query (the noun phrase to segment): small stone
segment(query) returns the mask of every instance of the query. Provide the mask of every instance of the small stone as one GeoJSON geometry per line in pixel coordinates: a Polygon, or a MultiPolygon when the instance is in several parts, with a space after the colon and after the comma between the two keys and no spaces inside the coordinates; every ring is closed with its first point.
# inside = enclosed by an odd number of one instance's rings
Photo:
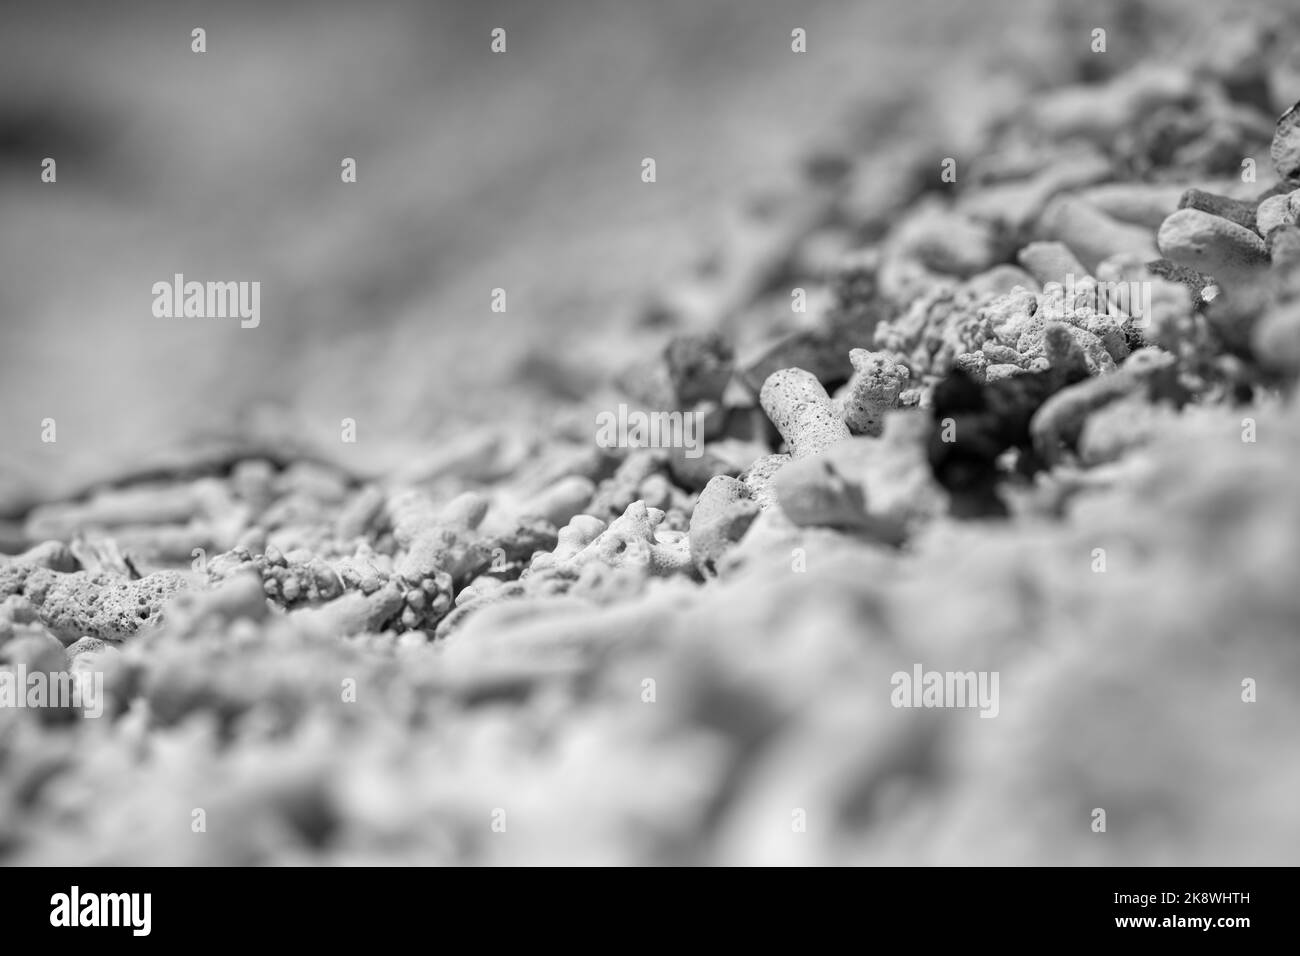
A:
{"type": "Polygon", "coordinates": [[[65,653],[70,660],[75,658],[82,654],[95,652],[114,646],[105,641],[91,636],[85,636],[72,643],[66,648],[65,653]]]}
{"type": "Polygon", "coordinates": [[[1256,204],[1226,197],[1196,189],[1188,189],[1179,200],[1178,208],[1199,210],[1235,223],[1246,229],[1254,230],[1256,225],[1256,204]]]}
{"type": "Polygon", "coordinates": [[[1300,189],[1287,194],[1270,197],[1259,204],[1255,224],[1256,231],[1262,236],[1267,237],[1273,230],[1285,225],[1295,225],[1300,214],[1300,189]]]}
{"type": "Polygon", "coordinates": [[[690,406],[705,401],[719,402],[731,376],[735,366],[733,349],[720,334],[711,333],[702,335],[681,335],[673,338],[665,348],[664,355],[669,377],[680,407],[690,406]]]}
{"type": "Polygon", "coordinates": [[[841,336],[819,329],[790,332],[747,352],[740,362],[739,376],[752,390],[759,391],[770,376],[780,370],[793,367],[806,369],[820,380],[833,383],[848,380],[852,371],[847,355],[848,349],[859,343],[843,341],[841,336]]]}
{"type": "Polygon", "coordinates": [[[701,491],[714,476],[722,474],[738,476],[755,456],[766,450],[766,446],[732,439],[726,439],[721,442],[714,442],[705,446],[702,454],[688,458],[684,449],[674,449],[674,453],[669,462],[669,468],[673,483],[687,492],[701,491]]]}
{"type": "Polygon", "coordinates": [[[1197,209],[1182,209],[1168,217],[1162,225],[1158,237],[1159,250],[1166,258],[1222,280],[1240,276],[1242,272],[1268,264],[1268,257],[1263,240],[1251,230],[1221,217],[1197,209]]]}

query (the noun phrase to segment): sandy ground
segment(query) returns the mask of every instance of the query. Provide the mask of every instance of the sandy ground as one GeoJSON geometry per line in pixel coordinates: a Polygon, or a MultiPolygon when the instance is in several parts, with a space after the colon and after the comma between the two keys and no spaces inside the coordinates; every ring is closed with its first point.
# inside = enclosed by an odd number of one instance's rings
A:
{"type": "MultiPolygon", "coordinates": [[[[107,683],[107,719],[70,722],[55,710],[0,709],[0,857],[24,863],[796,863],[1009,864],[1294,863],[1297,711],[1297,404],[1226,356],[1189,296],[1155,329],[1198,398],[1176,413],[1154,385],[1091,414],[1097,428],[1032,484],[1005,477],[1011,520],[957,521],[936,484],[935,421],[924,406],[890,414],[884,435],[840,439],[728,502],[763,514],[692,538],[700,503],[668,463],[630,452],[612,477],[573,401],[674,333],[651,308],[710,260],[721,273],[748,236],[736,215],[799,179],[801,160],[831,144],[869,160],[905,140],[935,155],[875,169],[877,188],[957,151],[981,120],[1015,113],[984,145],[1071,126],[1025,91],[1070,76],[1075,126],[1107,129],[1105,181],[1143,189],[1145,107],[1121,74],[1191,39],[1204,67],[1199,11],[1142,28],[1134,5],[962,3],[672,1],[667,3],[293,5],[145,6],[128,21],[101,4],[6,6],[0,72],[0,382],[0,547],[59,538],[19,559],[0,558],[0,658],[98,672],[107,683]],[[263,324],[152,318],[151,285],[174,274],[263,282],[263,324]],[[283,469],[253,451],[226,475],[171,474],[67,502],[84,488],[214,435],[279,442],[283,469]],[[891,701],[892,675],[918,667],[1002,676],[998,720],[982,720],[967,707],[912,710],[891,701]],[[421,481],[402,471],[464,431],[492,429],[522,439],[489,486],[447,502],[476,475],[421,481]],[[918,513],[904,548],[813,512],[855,485],[857,519],[890,517],[891,500],[918,513]],[[1093,17],[1110,22],[1113,53],[1094,74],[1076,67],[1093,17]],[[580,491],[539,531],[535,496],[575,479],[580,491]],[[697,563],[708,537],[734,533],[716,579],[697,563]],[[508,26],[508,55],[489,55],[488,30],[508,26]],[[340,471],[294,459],[303,447],[339,461],[340,471]],[[57,185],[36,180],[44,155],[59,158],[57,185]],[[209,53],[189,53],[191,26],[207,27],[209,53]],[[808,29],[810,53],[789,53],[791,27],[808,29]],[[360,183],[338,182],[343,156],[358,158],[360,183]],[[1243,440],[1242,385],[1259,441],[1243,440]],[[357,420],[357,445],[339,443],[342,418],[357,420]],[[658,182],[639,181],[642,157],[658,160],[658,182]],[[508,312],[488,310],[494,287],[508,290],[508,312]],[[58,442],[39,441],[45,418],[56,419],[58,442]],[[995,67],[1022,78],[1009,97],[995,67]]],[[[970,239],[981,217],[960,209],[915,243],[927,196],[912,196],[878,251],[887,258],[844,303],[900,310],[881,321],[934,399],[945,361],[1011,353],[1025,374],[1049,377],[1069,364],[1017,290],[946,305],[1017,255],[970,239]],[[986,307],[1008,319],[980,330],[986,307]]],[[[1164,112],[1149,124],[1196,148],[1220,136],[1267,168],[1274,105],[1205,121],[1223,77],[1210,71],[1179,76],[1205,98],[1152,93],[1164,112]]],[[[1022,168],[1001,154],[953,193],[999,215],[1019,187],[1089,150],[1045,135],[1022,168]]],[[[1209,149],[1200,163],[1154,162],[1178,194],[1140,226],[1080,231],[1152,244],[1186,185],[1220,186],[1226,173],[1209,149]]],[[[1128,375],[1128,347],[1090,333],[1096,371],[1053,397],[1128,375]]],[[[1271,261],[1275,318],[1300,315],[1280,289],[1298,276],[1284,246],[1271,261]]],[[[1278,97],[1300,88],[1295,50],[1268,61],[1278,97]]],[[[757,299],[722,323],[739,340],[765,317],[757,299]]],[[[782,446],[771,433],[746,445],[745,469],[782,446]]],[[[1051,239],[1068,234],[1043,208],[1030,218],[1051,239]]],[[[965,408],[961,434],[989,423],[965,408]]],[[[1297,356],[1294,321],[1277,339],[1297,356]]]]}

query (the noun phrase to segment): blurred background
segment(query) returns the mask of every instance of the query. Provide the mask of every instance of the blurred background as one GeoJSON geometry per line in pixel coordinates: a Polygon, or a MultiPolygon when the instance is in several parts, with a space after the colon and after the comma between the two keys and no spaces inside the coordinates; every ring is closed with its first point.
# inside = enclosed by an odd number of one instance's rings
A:
{"type": "Polygon", "coordinates": [[[671,0],[649,6],[610,2],[383,2],[374,3],[8,3],[0,7],[0,383],[0,509],[12,515],[31,499],[65,496],[202,434],[243,433],[269,420],[337,444],[340,419],[357,419],[360,451],[379,468],[415,444],[482,421],[546,419],[551,399],[582,388],[582,378],[609,371],[566,361],[596,338],[629,352],[636,345],[610,332],[635,323],[657,293],[710,251],[743,198],[780,184],[823,141],[886,142],[902,108],[923,94],[966,91],[952,70],[1011,55],[1017,28],[1044,14],[1045,4],[756,0],[671,0]],[[235,321],[153,318],[151,285],[178,272],[197,280],[261,281],[261,326],[244,330],[235,321]],[[507,28],[507,54],[492,55],[488,35],[495,26],[507,28]],[[650,155],[659,165],[656,185],[640,182],[640,161],[650,155]],[[790,53],[790,30],[807,29],[809,54],[790,53]],[[340,183],[341,158],[357,159],[358,183],[340,183]],[[41,159],[57,159],[57,184],[40,182],[41,159]],[[489,311],[491,289],[507,289],[508,312],[489,311]],[[207,53],[191,53],[190,30],[207,30],[207,53]],[[58,443],[41,443],[41,420],[56,420],[58,443]]]}

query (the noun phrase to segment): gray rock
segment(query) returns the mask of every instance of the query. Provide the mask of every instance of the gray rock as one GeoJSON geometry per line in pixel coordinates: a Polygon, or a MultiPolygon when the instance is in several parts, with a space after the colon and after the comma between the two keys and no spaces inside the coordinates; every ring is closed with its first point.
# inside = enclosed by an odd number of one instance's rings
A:
{"type": "Polygon", "coordinates": [[[1182,209],[1168,217],[1162,225],[1158,235],[1159,251],[1170,260],[1224,280],[1269,263],[1264,241],[1252,231],[1236,223],[1200,210],[1182,209]]]}
{"type": "Polygon", "coordinates": [[[1273,230],[1282,226],[1295,224],[1300,213],[1300,189],[1289,194],[1270,197],[1259,204],[1255,222],[1256,231],[1262,236],[1267,237],[1273,230]]]}
{"type": "Polygon", "coordinates": [[[1246,229],[1254,230],[1256,222],[1256,204],[1227,197],[1197,189],[1189,189],[1182,195],[1177,208],[1199,210],[1235,223],[1246,229]]]}
{"type": "Polygon", "coordinates": [[[1300,101],[1283,114],[1278,121],[1271,147],[1270,154],[1275,169],[1279,176],[1286,180],[1300,179],[1300,101]]]}

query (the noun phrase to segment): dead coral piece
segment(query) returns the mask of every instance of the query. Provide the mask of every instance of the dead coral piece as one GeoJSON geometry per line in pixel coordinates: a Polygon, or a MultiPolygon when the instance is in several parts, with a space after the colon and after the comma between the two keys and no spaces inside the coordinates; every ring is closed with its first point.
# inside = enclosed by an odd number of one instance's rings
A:
{"type": "Polygon", "coordinates": [[[1256,327],[1253,338],[1254,351],[1261,364],[1271,369],[1293,376],[1300,374],[1300,300],[1296,300],[1272,311],[1256,327]]]}
{"type": "Polygon", "coordinates": [[[367,485],[355,494],[340,511],[335,522],[335,537],[342,542],[348,542],[368,535],[376,526],[383,512],[386,499],[384,491],[376,485],[367,485]]]}
{"type": "Polygon", "coordinates": [[[371,594],[352,591],[322,606],[299,609],[290,612],[289,619],[301,633],[322,638],[380,632],[396,623],[405,605],[403,590],[397,581],[390,581],[371,594]]]}
{"type": "Polygon", "coordinates": [[[1258,204],[1230,198],[1196,189],[1190,189],[1183,194],[1178,203],[1178,209],[1188,209],[1197,210],[1230,221],[1248,230],[1254,230],[1256,226],[1257,210],[1258,204]]]}
{"type": "Polygon", "coordinates": [[[1186,71],[1167,67],[1145,66],[1122,73],[1104,85],[1074,85],[1050,92],[1034,101],[1031,121],[1047,135],[1060,139],[1078,137],[1096,142],[1107,142],[1141,123],[1144,116],[1161,107],[1176,105],[1188,98],[1193,90],[1193,79],[1186,71]]]}
{"type": "Polygon", "coordinates": [[[816,315],[811,327],[793,329],[779,334],[747,349],[739,364],[738,379],[754,392],[759,392],[767,379],[775,372],[785,368],[796,367],[806,369],[830,388],[846,382],[853,372],[847,356],[851,349],[871,339],[877,327],[892,309],[881,288],[883,281],[878,274],[879,255],[862,253],[854,256],[841,267],[831,282],[829,307],[816,315]]]}
{"type": "Polygon", "coordinates": [[[66,645],[86,635],[115,643],[125,640],[144,628],[158,624],[162,618],[164,607],[172,596],[190,587],[190,581],[179,572],[159,571],[137,580],[125,581],[106,574],[91,575],[86,572],[63,573],[38,567],[28,575],[22,592],[36,609],[41,622],[66,645]]]}
{"type": "Polygon", "coordinates": [[[964,290],[979,301],[987,301],[999,296],[1006,295],[1018,287],[1036,291],[1039,284],[1030,273],[1019,267],[1004,263],[973,277],[965,283],[964,290]]]}
{"type": "Polygon", "coordinates": [[[821,526],[856,531],[869,527],[864,489],[859,482],[843,475],[826,455],[821,454],[793,462],[775,476],[775,486],[782,513],[798,526],[821,526]]]}
{"type": "Polygon", "coordinates": [[[1137,351],[1114,373],[1079,382],[1049,397],[1033,416],[1030,426],[1035,452],[1048,464],[1054,463],[1060,459],[1062,446],[1075,448],[1088,415],[1102,407],[1148,386],[1168,388],[1175,361],[1173,356],[1159,349],[1149,348],[1137,351]]]}
{"type": "Polygon", "coordinates": [[[997,236],[1006,238],[1012,248],[1028,237],[1028,233],[1049,201],[1059,194],[1081,188],[1106,179],[1112,174],[1112,163],[1103,156],[1086,154],[1063,156],[1024,178],[992,183],[972,192],[964,193],[958,203],[958,209],[976,220],[991,224],[997,236]]]}
{"type": "Polygon", "coordinates": [[[581,475],[571,475],[560,479],[520,505],[520,514],[539,516],[557,527],[562,527],[575,515],[581,513],[591,500],[596,489],[591,479],[581,475]]]}
{"type": "Polygon", "coordinates": [[[1043,239],[1059,241],[1068,247],[1091,274],[1099,262],[1113,255],[1123,253],[1150,259],[1157,256],[1156,246],[1148,229],[1115,220],[1079,199],[1062,197],[1053,201],[1044,212],[1037,229],[1043,239]]]}
{"type": "MultiPolygon", "coordinates": [[[[50,733],[39,714],[0,709],[0,854],[6,862],[73,862],[89,848],[108,862],[371,863],[669,862],[817,863],[985,861],[1103,863],[1285,856],[1300,829],[1284,799],[1296,782],[1285,760],[1300,704],[1274,692],[1260,708],[1240,706],[1237,677],[1294,662],[1300,438],[1300,231],[1291,212],[1296,179],[1266,190],[1240,181],[1238,164],[1273,136],[1272,96],[1300,80],[1291,27],[1272,38],[1239,15],[1186,50],[1188,69],[1146,68],[1185,19],[1121,0],[1104,0],[1103,16],[1070,12],[1062,46],[1031,44],[1030,77],[997,76],[996,115],[979,117],[962,96],[942,98],[953,123],[907,98],[899,123],[845,131],[853,141],[817,164],[813,189],[755,211],[679,308],[658,315],[690,333],[659,349],[611,334],[567,366],[541,358],[566,383],[520,421],[421,448],[357,484],[346,471],[240,443],[197,483],[180,469],[83,487],[85,498],[38,512],[64,531],[96,511],[113,520],[15,558],[0,557],[0,661],[105,675],[108,720],[50,733]],[[53,636],[41,608],[55,582],[82,581],[87,604],[140,577],[132,546],[184,559],[205,541],[228,542],[133,640],[53,636]],[[582,403],[611,354],[649,354],[624,380],[645,405],[704,415],[703,450],[600,448],[582,403]],[[913,661],[1005,674],[1001,727],[922,710],[897,720],[887,690],[890,672],[913,661]],[[1152,241],[1170,218],[1194,213],[1246,230],[1254,259],[1241,273],[1199,257],[1160,258],[1152,241]],[[1087,802],[1066,800],[1082,824],[1062,830],[1058,813],[1024,814],[1025,794],[1060,811],[1061,780],[1120,807],[1115,820],[1178,820],[1101,842],[1086,827],[1087,802]],[[197,792],[237,826],[211,842],[150,837],[152,818],[183,819],[197,792]],[[148,513],[142,487],[173,503],[210,487],[217,511],[148,513]],[[520,838],[487,839],[484,810],[513,799],[520,838]],[[1095,21],[1126,41],[1097,57],[1081,42],[1095,21]],[[961,184],[936,181],[936,157],[960,157],[961,184]],[[788,840],[789,808],[806,808],[810,832],[788,840]],[[1152,295],[1140,316],[1123,296],[1133,282],[1152,295]],[[1089,573],[1094,548],[1105,547],[1113,573],[1089,573]],[[793,286],[807,291],[808,316],[790,309],[793,286]],[[1244,757],[1265,785],[1239,787],[1244,757]],[[1016,517],[976,526],[945,517],[1016,517]],[[746,353],[732,373],[730,335],[746,353]]],[[[31,498],[9,499],[0,536],[22,548],[31,498]]]]}
{"type": "Polygon", "coordinates": [[[669,458],[668,451],[661,449],[640,448],[632,450],[616,469],[614,474],[600,483],[584,512],[607,521],[624,513],[629,505],[637,500],[640,487],[651,476],[662,472],[669,458]]]}
{"type": "Polygon", "coordinates": [[[1277,174],[1284,180],[1300,180],[1300,102],[1297,102],[1279,118],[1271,145],[1270,156],[1277,174]]]}
{"type": "Polygon", "coordinates": [[[1064,283],[1069,275],[1081,280],[1089,272],[1073,253],[1068,246],[1061,242],[1045,242],[1041,241],[1028,244],[1019,251],[1017,258],[1021,265],[1042,285],[1050,282],[1064,283]]]}
{"type": "Polygon", "coordinates": [[[719,402],[734,370],[734,353],[725,338],[716,332],[698,335],[685,335],[674,337],[665,348],[664,359],[677,402],[674,407],[683,408],[702,402],[719,402]]]}
{"type": "Polygon", "coordinates": [[[850,432],[857,435],[878,436],[882,433],[885,412],[898,407],[900,394],[907,385],[910,373],[906,367],[898,363],[887,353],[873,353],[863,349],[855,349],[849,354],[855,373],[838,402],[843,419],[850,432]]]}
{"type": "Polygon", "coordinates": [[[759,506],[761,511],[767,511],[777,505],[776,493],[772,483],[774,476],[793,459],[790,454],[774,454],[757,458],[740,477],[759,506]]]}
{"type": "Polygon", "coordinates": [[[849,429],[837,413],[827,392],[814,375],[800,368],[790,368],[774,372],[764,384],[760,396],[762,407],[782,436],[794,460],[813,454],[835,441],[849,437],[849,429]]]}
{"type": "MultiPolygon", "coordinates": [[[[1008,363],[988,364],[984,370],[982,382],[986,384],[999,381],[1025,372],[1028,370],[1018,364],[1008,363]]],[[[980,378],[962,370],[972,381],[981,382],[980,378]]]]}
{"type": "Polygon", "coordinates": [[[34,570],[43,569],[67,573],[81,570],[81,566],[68,545],[59,541],[45,541],[16,556],[0,555],[0,600],[22,595],[27,579],[34,570]]]}
{"type": "Polygon", "coordinates": [[[784,335],[745,356],[741,362],[740,377],[753,391],[759,391],[767,379],[781,369],[795,367],[806,369],[820,380],[830,382],[845,381],[851,374],[851,366],[847,359],[847,354],[853,343],[841,335],[821,330],[799,330],[784,335]]]}
{"type": "Polygon", "coordinates": [[[1270,197],[1259,203],[1253,226],[1260,235],[1267,238],[1275,230],[1284,226],[1295,225],[1300,221],[1300,188],[1285,194],[1270,197]]]}
{"type": "Polygon", "coordinates": [[[1079,198],[1116,220],[1142,226],[1154,231],[1158,229],[1163,220],[1177,210],[1186,190],[1178,184],[1152,183],[1132,183],[1116,182],[1096,186],[1079,192],[1079,198]]]}
{"type": "Polygon", "coordinates": [[[1163,434],[1169,434],[1179,413],[1169,404],[1151,404],[1146,395],[1136,391],[1098,409],[1087,416],[1077,440],[1079,461],[1090,468],[1119,461],[1132,450],[1147,445],[1163,434]]]}
{"type": "Polygon", "coordinates": [[[440,510],[422,493],[411,491],[390,496],[387,506],[394,538],[403,549],[394,565],[394,572],[408,585],[417,585],[441,571],[448,573],[454,581],[465,581],[470,574],[485,565],[490,558],[490,551],[476,531],[488,511],[489,502],[483,495],[473,492],[463,493],[440,510]]]}
{"type": "MultiPolygon", "coordinates": [[[[940,513],[945,502],[944,493],[934,480],[927,456],[927,445],[931,423],[928,414],[912,410],[899,410],[887,414],[882,435],[877,439],[855,438],[835,444],[823,453],[842,474],[857,482],[864,488],[868,512],[877,529],[882,530],[887,527],[910,530],[940,513]]],[[[892,529],[886,537],[893,537],[892,529]]]]}
{"type": "Polygon", "coordinates": [[[697,571],[706,578],[715,576],[720,562],[725,553],[741,539],[761,510],[747,485],[737,479],[725,476],[717,476],[711,480],[702,492],[691,516],[689,535],[691,557],[697,571]]]}
{"type": "Polygon", "coordinates": [[[1170,282],[1182,285],[1190,295],[1189,306],[1201,307],[1215,300],[1220,293],[1215,278],[1188,266],[1179,264],[1168,259],[1160,258],[1147,263],[1146,268],[1152,275],[1170,282]]]}
{"type": "MultiPolygon", "coordinates": [[[[598,561],[608,566],[617,568],[630,566],[642,569],[651,576],[668,576],[693,569],[688,541],[682,532],[656,531],[666,515],[660,510],[646,507],[645,502],[637,501],[629,505],[624,514],[617,518],[584,548],[565,562],[569,568],[579,568],[588,563],[598,561]]],[[[533,569],[538,567],[534,560],[533,569]]]]}
{"type": "Polygon", "coordinates": [[[999,238],[991,226],[976,219],[934,204],[928,204],[920,207],[900,224],[891,244],[896,253],[915,259],[932,271],[965,279],[984,271],[997,263],[1004,255],[999,238]]]}
{"type": "Polygon", "coordinates": [[[179,592],[172,600],[167,612],[167,624],[169,630],[190,634],[202,626],[227,624],[242,619],[261,621],[269,617],[271,611],[262,578],[247,570],[242,570],[216,582],[215,586],[209,590],[196,589],[179,592]]]}
{"type": "MultiPolygon", "coordinates": [[[[979,349],[983,342],[993,337],[993,313],[969,292],[963,289],[941,288],[913,299],[905,312],[895,320],[878,325],[874,340],[877,349],[895,354],[910,367],[913,376],[940,376],[949,372],[956,357],[979,349]]],[[[1027,290],[1014,290],[994,302],[1022,296],[1033,302],[1034,295],[1027,290]]]]}
{"type": "Polygon", "coordinates": [[[1021,470],[1030,471],[1037,467],[1029,423],[1045,401],[1057,391],[1087,376],[1086,364],[1067,327],[1056,325],[1045,338],[1057,363],[1055,367],[999,378],[982,385],[961,372],[953,372],[936,387],[932,401],[933,429],[928,443],[929,461],[936,481],[949,492],[953,514],[958,517],[985,517],[1006,515],[1006,507],[996,488],[1003,475],[997,462],[1006,450],[1015,449],[1022,455],[1021,470]]]}

